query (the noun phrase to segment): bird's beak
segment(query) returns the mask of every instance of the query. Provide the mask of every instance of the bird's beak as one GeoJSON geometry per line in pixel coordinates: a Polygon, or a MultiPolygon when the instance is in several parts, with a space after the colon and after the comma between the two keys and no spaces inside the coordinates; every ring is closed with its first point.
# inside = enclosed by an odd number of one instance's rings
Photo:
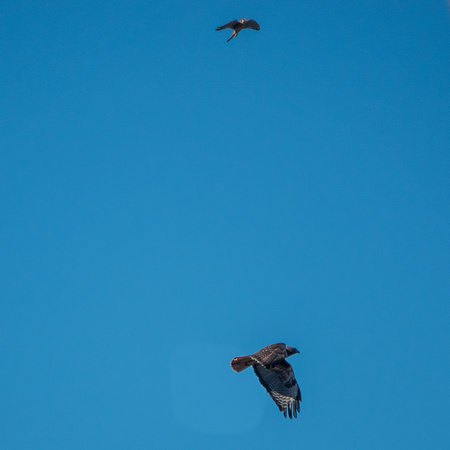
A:
{"type": "Polygon", "coordinates": [[[300,351],[295,348],[291,347],[288,347],[288,351],[289,351],[291,355],[298,353],[300,353],[300,351]]]}

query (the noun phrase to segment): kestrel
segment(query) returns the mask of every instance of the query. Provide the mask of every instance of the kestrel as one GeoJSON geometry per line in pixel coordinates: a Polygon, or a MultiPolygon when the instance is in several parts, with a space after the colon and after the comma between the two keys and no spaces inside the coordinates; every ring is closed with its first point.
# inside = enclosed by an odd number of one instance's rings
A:
{"type": "Polygon", "coordinates": [[[252,20],[248,20],[244,18],[240,20],[234,20],[230,22],[223,26],[216,28],[216,31],[220,31],[224,29],[229,29],[233,30],[233,33],[227,42],[229,42],[232,38],[237,37],[239,32],[244,29],[250,29],[260,31],[260,26],[256,21],[252,20]]]}

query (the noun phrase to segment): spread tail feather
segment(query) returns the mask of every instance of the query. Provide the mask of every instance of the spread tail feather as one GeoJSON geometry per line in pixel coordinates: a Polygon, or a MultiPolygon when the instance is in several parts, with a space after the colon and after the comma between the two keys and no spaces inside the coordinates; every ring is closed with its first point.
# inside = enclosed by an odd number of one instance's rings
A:
{"type": "Polygon", "coordinates": [[[240,372],[246,369],[251,366],[253,366],[255,362],[251,357],[247,356],[242,356],[244,357],[235,357],[231,362],[231,367],[234,371],[239,373],[240,372]]]}

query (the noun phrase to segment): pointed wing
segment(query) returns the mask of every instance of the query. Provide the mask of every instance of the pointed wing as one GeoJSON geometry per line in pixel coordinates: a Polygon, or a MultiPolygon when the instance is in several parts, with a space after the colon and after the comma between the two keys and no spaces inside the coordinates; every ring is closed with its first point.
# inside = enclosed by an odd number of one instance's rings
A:
{"type": "Polygon", "coordinates": [[[288,414],[292,420],[292,415],[297,419],[297,413],[300,412],[301,393],[293,372],[293,370],[289,363],[284,361],[268,369],[261,365],[255,364],[253,367],[255,373],[258,377],[260,382],[276,404],[283,413],[286,418],[288,414]]]}
{"type": "Polygon", "coordinates": [[[254,360],[258,362],[267,368],[273,364],[282,360],[287,357],[286,350],[286,345],[281,343],[277,344],[270,345],[264,348],[251,356],[254,360]]]}
{"type": "Polygon", "coordinates": [[[234,29],[235,27],[239,22],[238,20],[234,20],[222,26],[216,28],[216,31],[220,31],[224,29],[234,29]]]}
{"type": "Polygon", "coordinates": [[[260,30],[260,26],[259,25],[256,21],[252,20],[247,20],[243,25],[243,29],[247,28],[255,30],[260,30]]]}

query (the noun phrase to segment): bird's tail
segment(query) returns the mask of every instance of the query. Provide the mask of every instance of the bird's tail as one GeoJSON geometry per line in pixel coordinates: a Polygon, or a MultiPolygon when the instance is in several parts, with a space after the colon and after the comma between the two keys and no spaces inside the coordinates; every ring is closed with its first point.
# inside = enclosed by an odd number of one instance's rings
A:
{"type": "Polygon", "coordinates": [[[251,357],[247,356],[242,356],[244,357],[235,357],[231,362],[231,367],[234,371],[239,373],[240,372],[246,369],[251,366],[253,366],[255,362],[251,357]]]}
{"type": "Polygon", "coordinates": [[[235,37],[237,37],[237,35],[234,31],[233,33],[229,39],[226,41],[228,42],[235,37]]]}

